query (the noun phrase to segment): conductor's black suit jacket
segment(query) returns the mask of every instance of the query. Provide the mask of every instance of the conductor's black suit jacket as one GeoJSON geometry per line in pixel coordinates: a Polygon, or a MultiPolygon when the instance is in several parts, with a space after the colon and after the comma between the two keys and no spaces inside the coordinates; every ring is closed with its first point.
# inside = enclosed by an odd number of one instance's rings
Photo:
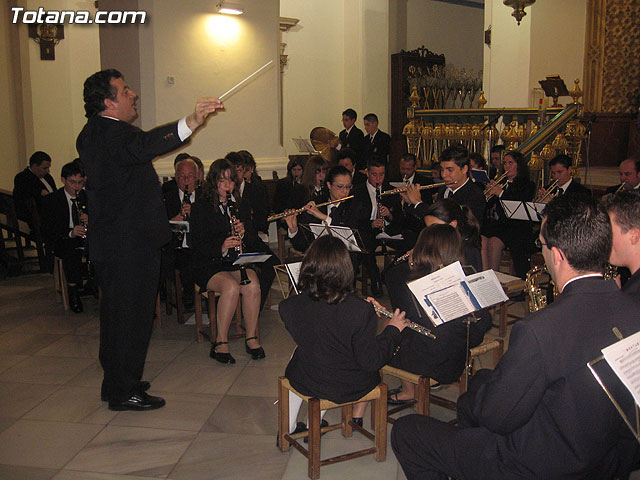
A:
{"type": "MultiPolygon", "coordinates": [[[[456,437],[456,450],[481,449],[484,465],[478,465],[478,471],[501,472],[500,478],[587,478],[592,479],[612,478],[618,462],[620,439],[627,433],[621,417],[585,365],[601,355],[601,349],[617,341],[612,329],[615,325],[625,338],[640,330],[640,309],[636,301],[618,290],[615,282],[596,277],[576,279],[567,285],[557,299],[550,305],[517,322],[512,330],[508,350],[493,371],[481,370],[471,381],[468,393],[459,398],[458,411],[468,412],[468,419],[475,427],[460,430],[456,437]]],[[[628,392],[604,364],[597,369],[615,398],[624,399],[628,392]]]]}
{"type": "Polygon", "coordinates": [[[91,232],[88,236],[91,260],[103,261],[123,250],[131,251],[142,247],[159,248],[170,240],[170,231],[157,174],[152,164],[154,158],[177,148],[183,143],[178,136],[177,121],[145,132],[128,123],[98,116],[90,117],[77,140],[77,148],[87,173],[86,189],[91,207],[91,232]]]}

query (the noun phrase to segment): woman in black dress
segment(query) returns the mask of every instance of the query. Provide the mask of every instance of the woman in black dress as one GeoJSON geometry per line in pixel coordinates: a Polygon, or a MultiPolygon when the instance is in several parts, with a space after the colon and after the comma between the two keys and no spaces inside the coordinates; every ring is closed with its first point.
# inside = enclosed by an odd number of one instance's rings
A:
{"type": "MultiPolygon", "coordinates": [[[[326,399],[338,403],[357,400],[377,386],[380,382],[379,369],[388,362],[400,340],[404,325],[404,314],[397,310],[382,332],[376,336],[377,319],[373,306],[351,293],[354,275],[349,253],[341,240],[331,236],[321,236],[312,243],[303,260],[299,279],[300,295],[290,297],[279,304],[279,312],[286,327],[298,345],[286,369],[285,374],[292,386],[302,394],[326,399]]],[[[290,393],[290,433],[296,429],[296,419],[302,400],[297,395],[290,393]]],[[[354,406],[353,415],[355,422],[361,423],[366,406],[365,402],[354,406]]]]}
{"type": "MultiPolygon", "coordinates": [[[[390,365],[413,373],[430,377],[441,383],[446,384],[456,381],[463,372],[468,349],[481,343],[485,332],[491,327],[491,315],[487,312],[476,313],[477,319],[467,317],[450,321],[435,327],[418,305],[406,284],[409,281],[420,278],[444,266],[459,261],[464,264],[464,242],[453,226],[444,224],[436,224],[423,229],[408,260],[393,267],[388,271],[386,276],[389,295],[393,307],[405,311],[410,320],[424,325],[432,330],[437,339],[432,339],[407,328],[403,331],[401,344],[397,354],[390,361],[390,365]],[[467,346],[467,328],[469,328],[469,343],[467,346]]],[[[414,385],[403,381],[401,391],[390,394],[389,403],[394,405],[406,403],[414,398],[414,385]]]]}
{"type": "Polygon", "coordinates": [[[511,252],[515,271],[517,276],[524,278],[530,268],[528,256],[533,249],[532,225],[530,221],[522,220],[512,220],[507,217],[499,200],[514,200],[524,202],[532,201],[535,191],[535,185],[529,178],[529,170],[526,159],[520,152],[510,151],[505,153],[503,162],[505,171],[507,175],[507,184],[503,187],[496,185],[489,193],[493,195],[487,202],[486,217],[482,229],[482,251],[483,269],[499,270],[502,255],[502,251],[506,248],[511,252]]]}
{"type": "Polygon", "coordinates": [[[240,296],[242,297],[242,308],[246,331],[245,347],[247,352],[255,359],[264,358],[265,354],[257,338],[258,319],[261,295],[260,283],[254,270],[249,267],[245,270],[250,283],[241,286],[241,273],[240,268],[232,264],[239,254],[237,248],[241,246],[245,252],[264,252],[268,251],[249,220],[250,208],[245,199],[237,207],[234,198],[239,198],[233,178],[234,168],[228,160],[220,159],[212,163],[203,188],[203,198],[192,206],[190,223],[193,251],[193,270],[194,278],[200,289],[220,293],[217,309],[217,336],[211,348],[210,356],[221,363],[230,364],[235,363],[235,359],[230,355],[228,344],[228,330],[240,296]],[[232,227],[231,217],[236,217],[232,227]]]}

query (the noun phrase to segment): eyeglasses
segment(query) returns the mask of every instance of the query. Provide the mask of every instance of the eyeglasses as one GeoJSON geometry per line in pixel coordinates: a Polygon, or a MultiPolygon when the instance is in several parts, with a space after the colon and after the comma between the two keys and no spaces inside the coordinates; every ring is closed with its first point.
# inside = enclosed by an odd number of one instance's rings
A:
{"type": "Polygon", "coordinates": [[[344,185],[332,184],[332,187],[334,187],[340,190],[350,190],[352,187],[352,185],[344,185]]]}
{"type": "Polygon", "coordinates": [[[544,245],[545,246],[548,248],[549,248],[549,244],[545,243],[544,243],[539,239],[541,238],[536,238],[534,243],[536,247],[541,249],[544,245]]]}

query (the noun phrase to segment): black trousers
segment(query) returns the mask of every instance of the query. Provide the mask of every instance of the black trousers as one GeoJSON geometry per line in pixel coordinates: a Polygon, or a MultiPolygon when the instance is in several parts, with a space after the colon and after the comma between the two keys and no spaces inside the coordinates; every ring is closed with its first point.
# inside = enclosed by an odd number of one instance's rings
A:
{"type": "Polygon", "coordinates": [[[82,259],[84,251],[76,249],[83,245],[81,240],[77,238],[69,238],[67,239],[59,239],[54,242],[54,254],[63,260],[63,266],[67,283],[78,285],[82,281],[83,269],[82,259]]]}
{"type": "Polygon", "coordinates": [[[141,247],[130,251],[122,251],[103,262],[95,262],[97,280],[102,292],[100,311],[100,342],[99,359],[104,372],[102,391],[108,398],[110,402],[123,402],[135,392],[142,377],[146,356],[151,334],[160,272],[160,248],[141,247]]]}

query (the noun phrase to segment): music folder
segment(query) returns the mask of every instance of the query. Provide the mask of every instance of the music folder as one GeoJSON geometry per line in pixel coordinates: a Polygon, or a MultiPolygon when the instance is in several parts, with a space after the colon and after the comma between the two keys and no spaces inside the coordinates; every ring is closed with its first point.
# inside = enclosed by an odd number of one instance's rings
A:
{"type": "Polygon", "coordinates": [[[306,225],[302,224],[301,226],[311,231],[315,238],[326,235],[334,236],[342,240],[345,245],[350,252],[363,252],[363,251],[358,242],[358,231],[344,226],[337,226],[325,224],[310,224],[306,225]]]}
{"type": "Polygon", "coordinates": [[[239,254],[235,261],[234,260],[233,265],[243,265],[255,263],[261,263],[269,259],[273,255],[264,253],[256,252],[251,252],[249,253],[245,253],[239,254]]]}
{"type": "Polygon", "coordinates": [[[623,339],[618,329],[614,327],[613,331],[620,340],[602,349],[602,355],[587,363],[588,368],[633,434],[636,440],[640,443],[640,417],[638,407],[640,403],[640,332],[635,333],[623,339]],[[635,426],[631,421],[620,402],[621,398],[616,399],[609,388],[605,383],[602,376],[597,373],[595,366],[604,359],[615,375],[627,389],[633,399],[633,409],[635,413],[635,426]]]}

